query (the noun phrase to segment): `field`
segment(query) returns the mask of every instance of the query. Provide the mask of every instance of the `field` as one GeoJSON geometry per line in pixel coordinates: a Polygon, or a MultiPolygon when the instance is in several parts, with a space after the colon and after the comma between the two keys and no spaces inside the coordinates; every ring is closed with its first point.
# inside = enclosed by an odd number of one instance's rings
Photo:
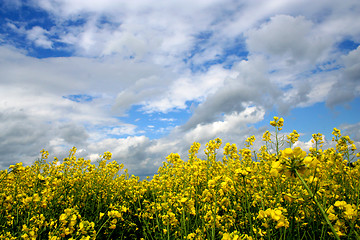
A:
{"type": "Polygon", "coordinates": [[[158,171],[151,179],[141,180],[135,176],[130,176],[123,165],[111,160],[111,152],[105,152],[97,164],[93,164],[88,160],[76,157],[76,148],[71,149],[68,158],[49,160],[47,151],[42,150],[40,159],[30,166],[23,166],[21,162],[0,172],[0,239],[202,239],[360,239],[360,211],[359,207],[360,173],[359,155],[353,142],[348,136],[342,136],[340,130],[334,129],[333,134],[334,148],[323,149],[323,135],[313,133],[313,147],[309,149],[301,149],[295,145],[299,135],[295,130],[287,136],[280,135],[283,125],[283,118],[274,117],[270,124],[273,130],[264,132],[262,148],[253,150],[254,136],[247,139],[243,149],[226,142],[221,150],[222,139],[210,140],[205,147],[206,159],[199,159],[197,155],[201,145],[195,142],[191,147],[186,161],[182,160],[178,154],[170,154],[158,171]],[[216,156],[223,150],[223,159],[216,156]]]}

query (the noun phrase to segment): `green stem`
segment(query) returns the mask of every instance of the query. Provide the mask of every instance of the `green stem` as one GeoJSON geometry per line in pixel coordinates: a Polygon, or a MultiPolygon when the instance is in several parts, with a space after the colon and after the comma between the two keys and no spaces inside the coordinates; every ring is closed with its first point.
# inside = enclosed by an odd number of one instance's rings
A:
{"type": "Polygon", "coordinates": [[[278,133],[278,129],[276,126],[275,131],[276,145],[276,151],[278,157],[279,154],[279,146],[278,133]]]}
{"type": "Polygon", "coordinates": [[[101,226],[97,232],[95,238],[96,239],[98,235],[101,231],[104,226],[110,219],[109,217],[101,226]]]}
{"type": "Polygon", "coordinates": [[[314,200],[321,212],[326,221],[334,235],[337,240],[341,240],[340,239],[334,228],[329,219],[326,213],[320,204],[317,200],[315,196],[310,189],[304,180],[300,175],[296,169],[295,170],[295,171],[297,175],[306,189],[310,195],[313,200],[314,198],[314,200]]]}
{"type": "Polygon", "coordinates": [[[214,205],[215,209],[213,209],[213,214],[212,212],[214,223],[213,221],[212,232],[212,238],[210,239],[215,240],[215,235],[216,219],[216,212],[217,204],[216,193],[214,193],[214,200],[215,198],[214,205]]]}
{"type": "Polygon", "coordinates": [[[251,217],[252,215],[250,209],[250,205],[248,200],[248,196],[247,192],[246,185],[245,177],[243,175],[243,179],[245,194],[246,206],[247,214],[246,214],[250,224],[250,233],[252,238],[253,234],[253,230],[252,217],[251,217]]]}
{"type": "Polygon", "coordinates": [[[169,221],[167,224],[167,240],[170,240],[170,230],[169,221]]]}

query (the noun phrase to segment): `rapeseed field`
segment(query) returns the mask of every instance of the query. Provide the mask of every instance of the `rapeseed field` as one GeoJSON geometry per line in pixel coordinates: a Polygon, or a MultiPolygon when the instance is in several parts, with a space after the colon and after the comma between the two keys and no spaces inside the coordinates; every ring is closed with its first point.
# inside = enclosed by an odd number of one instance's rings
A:
{"type": "Polygon", "coordinates": [[[258,150],[253,150],[254,136],[247,139],[244,148],[239,148],[235,144],[225,143],[221,151],[222,139],[210,140],[205,147],[205,160],[197,157],[201,145],[195,142],[191,147],[186,162],[176,153],[170,154],[158,171],[151,179],[141,180],[135,176],[130,176],[123,165],[111,160],[111,152],[105,152],[97,164],[92,164],[90,160],[76,157],[76,147],[71,149],[68,157],[60,161],[58,159],[48,160],[48,151],[42,150],[40,159],[30,166],[25,166],[21,163],[11,165],[9,169],[0,171],[0,239],[47,239],[51,240],[70,239],[88,240],[95,239],[255,239],[360,239],[360,211],[359,207],[360,175],[359,155],[353,141],[347,136],[342,136],[340,130],[334,129],[333,134],[334,148],[323,149],[323,134],[313,134],[313,146],[309,149],[294,147],[300,135],[295,131],[286,136],[280,135],[284,122],[282,118],[275,117],[270,123],[272,130],[265,132],[262,139],[264,145],[258,150]]]}

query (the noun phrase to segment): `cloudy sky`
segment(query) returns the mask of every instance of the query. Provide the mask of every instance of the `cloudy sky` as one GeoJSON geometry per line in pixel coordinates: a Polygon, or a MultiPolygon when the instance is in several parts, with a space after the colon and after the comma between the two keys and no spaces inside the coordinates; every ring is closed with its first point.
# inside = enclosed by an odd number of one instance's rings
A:
{"type": "Polygon", "coordinates": [[[285,118],[284,134],[296,129],[301,135],[301,143],[306,147],[313,133],[322,132],[330,142],[332,129],[336,127],[360,142],[360,2],[356,0],[272,0],[194,0],[155,1],[145,0],[128,1],[116,0],[2,0],[0,5],[0,169],[20,161],[28,165],[39,157],[39,151],[44,148],[53,156],[64,157],[72,146],[76,146],[80,156],[95,160],[105,151],[112,151],[114,159],[125,164],[131,173],[142,176],[154,174],[169,153],[178,152],[185,159],[191,143],[195,141],[203,143],[220,136],[225,141],[242,145],[247,136],[255,135],[260,145],[263,131],[270,129],[269,122],[275,115],[285,118]]]}

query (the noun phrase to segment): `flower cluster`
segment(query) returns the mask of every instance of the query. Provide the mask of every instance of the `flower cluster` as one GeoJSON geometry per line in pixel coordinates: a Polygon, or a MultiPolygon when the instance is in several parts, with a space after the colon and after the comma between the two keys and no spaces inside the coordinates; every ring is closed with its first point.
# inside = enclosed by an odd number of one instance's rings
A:
{"type": "Polygon", "coordinates": [[[202,157],[198,156],[201,146],[197,141],[191,146],[186,160],[176,153],[170,154],[153,177],[142,180],[135,176],[130,176],[124,166],[112,160],[111,152],[105,152],[96,164],[82,158],[77,158],[75,146],[69,152],[69,156],[61,161],[56,158],[50,162],[48,152],[42,149],[39,159],[29,166],[18,163],[0,172],[0,239],[48,239],[52,240],[73,239],[87,240],[94,239],[238,239],[341,239],[358,239],[360,235],[360,166],[355,144],[348,136],[343,136],[337,128],[333,133],[336,147],[323,150],[324,136],[320,133],[314,134],[311,148],[305,149],[295,147],[300,135],[295,130],[285,137],[279,135],[284,123],[284,119],[276,117],[269,124],[274,127],[274,131],[266,131],[262,137],[264,145],[254,151],[256,138],[251,136],[245,140],[245,147],[239,149],[236,144],[226,143],[221,151],[222,140],[218,138],[210,141],[205,146],[202,157]]]}
{"type": "Polygon", "coordinates": [[[269,208],[264,211],[265,210],[260,210],[258,215],[257,218],[260,219],[264,220],[264,223],[262,223],[262,226],[266,227],[264,228],[269,228],[269,224],[272,222],[276,223],[275,228],[276,229],[283,227],[288,228],[289,226],[289,222],[285,216],[282,214],[285,213],[286,215],[287,210],[281,207],[278,208],[274,209],[269,208]]]}

